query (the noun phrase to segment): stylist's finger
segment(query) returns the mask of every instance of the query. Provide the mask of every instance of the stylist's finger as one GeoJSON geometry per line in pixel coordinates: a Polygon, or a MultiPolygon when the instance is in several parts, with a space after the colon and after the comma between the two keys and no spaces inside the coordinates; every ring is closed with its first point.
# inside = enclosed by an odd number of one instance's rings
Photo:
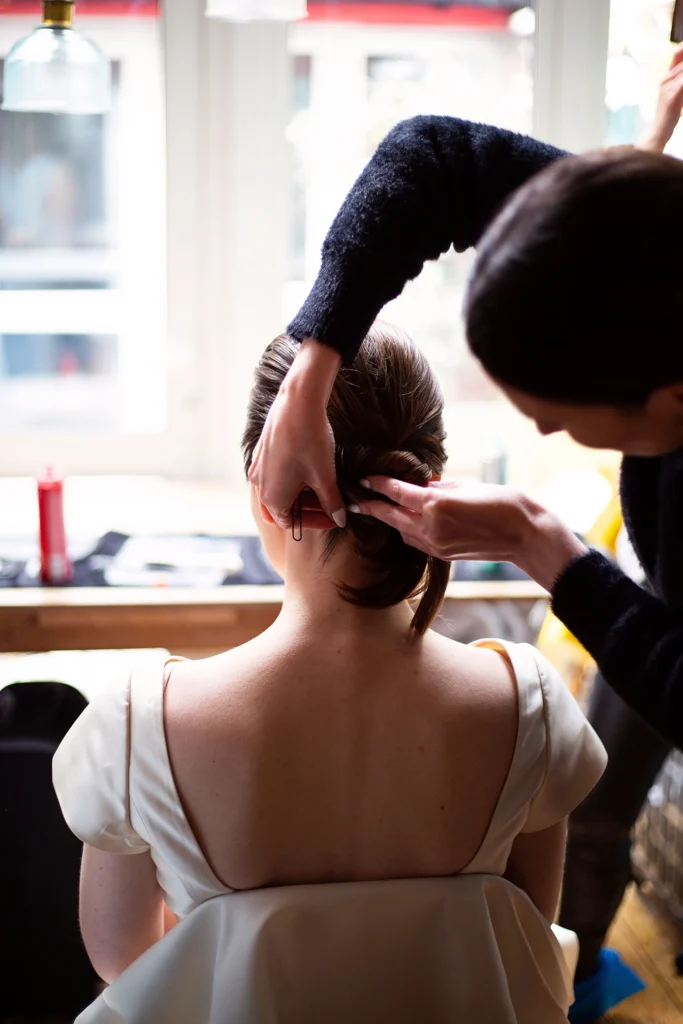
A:
{"type": "Polygon", "coordinates": [[[310,485],[318,500],[322,510],[336,526],[343,529],[346,525],[347,517],[345,504],[337,483],[333,467],[330,473],[325,479],[318,479],[310,485]]]}
{"type": "Polygon", "coordinates": [[[668,90],[669,95],[677,90],[683,70],[683,60],[679,60],[666,74],[662,82],[662,92],[666,95],[668,90]]]}
{"type": "Polygon", "coordinates": [[[386,476],[372,476],[360,481],[362,486],[377,493],[383,494],[398,505],[416,512],[422,512],[430,497],[428,488],[419,486],[386,476]]]}
{"type": "Polygon", "coordinates": [[[306,487],[299,497],[296,506],[300,500],[304,528],[317,529],[325,529],[329,530],[334,528],[336,524],[332,521],[322,509],[320,502],[315,493],[310,489],[306,487]]]}
{"type": "Polygon", "coordinates": [[[683,42],[676,47],[673,53],[672,58],[670,65],[670,69],[675,67],[683,62],[683,42]]]}
{"type": "Polygon", "coordinates": [[[289,484],[286,489],[279,487],[275,489],[268,485],[268,478],[259,473],[249,479],[259,488],[260,499],[265,506],[276,523],[282,528],[287,528],[291,525],[292,509],[300,492],[303,488],[303,483],[289,484]]]}
{"type": "Polygon", "coordinates": [[[294,507],[298,509],[300,503],[302,518],[302,524],[304,529],[322,530],[329,530],[334,529],[335,524],[322,509],[320,502],[315,493],[309,488],[305,488],[298,497],[294,507]]]}
{"type": "Polygon", "coordinates": [[[402,533],[416,538],[419,533],[417,522],[422,517],[410,510],[397,505],[391,505],[383,501],[371,499],[367,501],[360,501],[349,506],[349,512],[374,517],[402,533]]]}
{"type": "Polygon", "coordinates": [[[297,469],[280,479],[265,472],[265,464],[272,455],[272,449],[265,444],[262,436],[256,448],[248,474],[249,482],[256,487],[259,493],[259,498],[277,524],[282,528],[287,528],[291,523],[291,509],[305,485],[297,473],[297,469]]]}
{"type": "Polygon", "coordinates": [[[435,542],[430,533],[430,524],[423,516],[410,510],[397,506],[393,506],[381,501],[369,500],[350,505],[348,510],[352,513],[368,515],[378,519],[397,530],[406,544],[434,557],[448,559],[448,554],[444,554],[439,544],[435,542]]]}
{"type": "Polygon", "coordinates": [[[304,530],[312,530],[321,531],[334,529],[335,525],[326,514],[320,511],[302,511],[302,526],[304,530]]]}

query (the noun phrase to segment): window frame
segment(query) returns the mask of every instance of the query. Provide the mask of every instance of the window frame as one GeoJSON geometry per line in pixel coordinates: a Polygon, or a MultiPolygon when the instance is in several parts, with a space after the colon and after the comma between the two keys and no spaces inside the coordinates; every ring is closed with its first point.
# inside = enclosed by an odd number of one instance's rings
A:
{"type": "Polygon", "coordinates": [[[534,135],[541,140],[576,153],[605,146],[607,122],[606,95],[606,79],[609,41],[610,0],[535,0],[532,4],[536,12],[535,66],[534,85],[534,135]]]}

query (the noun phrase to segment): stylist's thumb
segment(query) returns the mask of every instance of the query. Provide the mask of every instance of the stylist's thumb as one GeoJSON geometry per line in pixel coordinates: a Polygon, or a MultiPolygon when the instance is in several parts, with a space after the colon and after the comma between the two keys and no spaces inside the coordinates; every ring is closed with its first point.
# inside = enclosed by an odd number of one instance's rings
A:
{"type": "Polygon", "coordinates": [[[344,500],[333,476],[330,481],[320,481],[314,488],[317,497],[322,509],[332,521],[333,520],[337,527],[342,529],[346,527],[347,515],[344,500]]]}

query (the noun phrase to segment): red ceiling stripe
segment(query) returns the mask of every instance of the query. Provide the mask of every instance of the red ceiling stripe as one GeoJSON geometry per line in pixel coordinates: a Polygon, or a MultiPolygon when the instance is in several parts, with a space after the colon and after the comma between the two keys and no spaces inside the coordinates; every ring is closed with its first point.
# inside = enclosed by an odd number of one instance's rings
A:
{"type": "Polygon", "coordinates": [[[374,3],[352,2],[346,3],[308,1],[309,21],[350,22],[372,24],[395,24],[449,26],[491,29],[507,29],[509,12],[505,10],[468,6],[441,7],[414,3],[374,3]]]}
{"type": "MultiPolygon", "coordinates": [[[[467,6],[440,7],[414,3],[321,2],[317,0],[308,0],[309,21],[319,21],[373,24],[444,26],[490,29],[506,29],[508,22],[509,14],[506,10],[467,6]]],[[[155,17],[159,15],[159,0],[146,0],[133,4],[120,0],[81,0],[76,6],[77,15],[120,17],[155,17]]],[[[42,4],[37,0],[0,0],[0,16],[19,16],[34,15],[39,21],[42,4]]]]}
{"type": "MultiPolygon", "coordinates": [[[[116,0],[112,2],[93,0],[82,0],[76,3],[76,18],[79,14],[93,16],[122,17],[155,17],[159,15],[159,5],[158,0],[147,0],[141,3],[127,3],[123,0],[116,0]]],[[[40,20],[42,5],[38,0],[0,0],[0,16],[35,16],[36,22],[40,20]]]]}

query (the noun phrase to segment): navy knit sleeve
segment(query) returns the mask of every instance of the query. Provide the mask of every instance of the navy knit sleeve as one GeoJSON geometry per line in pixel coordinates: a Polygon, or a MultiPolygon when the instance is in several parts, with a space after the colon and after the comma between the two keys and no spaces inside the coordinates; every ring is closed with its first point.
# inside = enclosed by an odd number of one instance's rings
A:
{"type": "Polygon", "coordinates": [[[399,123],[383,141],[347,196],[323,244],[321,270],[305,304],[287,329],[293,339],[315,338],[340,352],[346,364],[353,360],[362,340],[383,306],[401,292],[407,281],[419,275],[425,261],[436,259],[452,246],[460,253],[477,243],[492,218],[510,194],[541,169],[566,153],[525,136],[490,126],[443,116],[421,116],[399,123]]]}
{"type": "Polygon", "coordinates": [[[661,600],[645,591],[599,553],[591,552],[571,564],[560,577],[553,590],[553,610],[595,659],[605,679],[620,696],[666,739],[683,750],[683,625],[661,600]]]}

